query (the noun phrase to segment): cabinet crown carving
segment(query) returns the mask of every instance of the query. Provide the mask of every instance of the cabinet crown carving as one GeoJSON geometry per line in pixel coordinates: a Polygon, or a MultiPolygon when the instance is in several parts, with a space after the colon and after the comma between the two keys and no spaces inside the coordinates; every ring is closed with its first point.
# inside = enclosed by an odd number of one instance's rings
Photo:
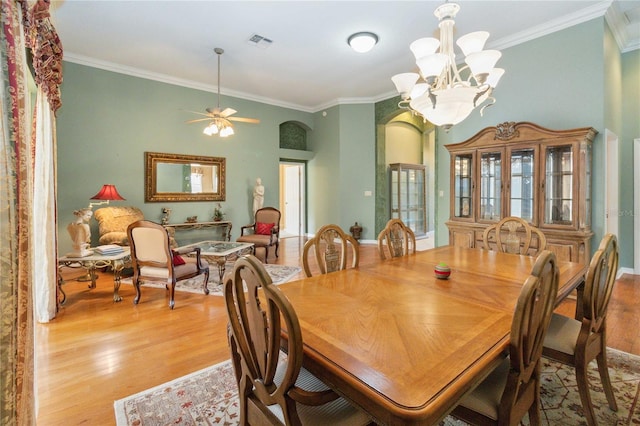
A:
{"type": "Polygon", "coordinates": [[[519,136],[519,132],[516,128],[516,122],[506,122],[497,125],[495,134],[494,139],[501,140],[508,140],[519,136]]]}

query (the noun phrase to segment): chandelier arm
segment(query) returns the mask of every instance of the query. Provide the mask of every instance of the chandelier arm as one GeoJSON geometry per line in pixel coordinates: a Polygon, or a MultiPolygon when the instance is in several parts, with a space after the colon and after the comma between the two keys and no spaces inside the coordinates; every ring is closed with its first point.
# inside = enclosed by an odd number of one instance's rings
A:
{"type": "Polygon", "coordinates": [[[487,104],[486,104],[480,108],[480,115],[482,118],[484,110],[489,107],[494,105],[496,101],[495,98],[491,97],[489,97],[485,100],[487,101],[491,101],[487,104]]]}

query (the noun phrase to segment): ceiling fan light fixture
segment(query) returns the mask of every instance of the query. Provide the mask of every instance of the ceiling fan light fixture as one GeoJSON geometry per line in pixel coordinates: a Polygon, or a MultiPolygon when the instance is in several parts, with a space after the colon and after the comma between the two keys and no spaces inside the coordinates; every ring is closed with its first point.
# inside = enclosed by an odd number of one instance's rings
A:
{"type": "Polygon", "coordinates": [[[234,131],[232,127],[225,127],[221,129],[219,133],[220,137],[226,137],[230,136],[234,134],[234,131]]]}
{"type": "Polygon", "coordinates": [[[348,43],[355,52],[361,53],[365,53],[369,51],[377,44],[378,40],[378,36],[371,32],[359,32],[351,35],[348,39],[348,43]]]}

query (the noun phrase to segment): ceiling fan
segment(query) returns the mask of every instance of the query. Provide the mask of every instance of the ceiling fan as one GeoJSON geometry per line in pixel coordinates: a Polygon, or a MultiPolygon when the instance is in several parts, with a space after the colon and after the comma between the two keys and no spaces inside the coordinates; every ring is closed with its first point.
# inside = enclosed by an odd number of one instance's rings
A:
{"type": "Polygon", "coordinates": [[[209,136],[216,134],[218,134],[222,137],[226,137],[234,134],[233,125],[231,121],[251,123],[256,124],[260,122],[259,119],[236,117],[232,117],[237,111],[231,108],[220,109],[220,58],[224,51],[222,48],[215,48],[214,51],[218,56],[218,73],[217,92],[218,90],[217,104],[217,108],[206,108],[206,113],[191,111],[190,112],[200,115],[205,116],[205,118],[194,119],[186,122],[187,124],[198,122],[207,121],[209,122],[208,126],[204,129],[203,133],[209,136]]]}

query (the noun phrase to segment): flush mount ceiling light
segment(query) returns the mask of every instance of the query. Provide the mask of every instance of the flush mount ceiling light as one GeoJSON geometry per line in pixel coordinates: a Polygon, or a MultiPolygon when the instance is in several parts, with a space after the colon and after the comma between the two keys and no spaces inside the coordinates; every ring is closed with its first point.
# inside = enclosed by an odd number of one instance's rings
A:
{"type": "Polygon", "coordinates": [[[498,50],[483,50],[486,41],[490,34],[485,31],[472,32],[459,38],[456,43],[464,53],[466,65],[458,68],[453,47],[454,19],[461,7],[456,3],[445,3],[437,8],[434,13],[439,20],[440,40],[433,38],[422,38],[411,43],[410,47],[415,57],[420,73],[404,73],[395,75],[391,78],[402,98],[399,106],[413,111],[437,126],[442,126],[446,130],[465,119],[476,107],[487,101],[480,111],[481,115],[485,108],[496,102],[491,93],[504,73],[504,69],[494,67],[501,55],[498,50]],[[435,53],[439,46],[439,53],[435,53]]]}
{"type": "Polygon", "coordinates": [[[369,51],[374,47],[378,40],[378,36],[376,34],[369,32],[359,32],[352,35],[348,38],[348,43],[354,51],[361,53],[365,53],[369,51]]]}

